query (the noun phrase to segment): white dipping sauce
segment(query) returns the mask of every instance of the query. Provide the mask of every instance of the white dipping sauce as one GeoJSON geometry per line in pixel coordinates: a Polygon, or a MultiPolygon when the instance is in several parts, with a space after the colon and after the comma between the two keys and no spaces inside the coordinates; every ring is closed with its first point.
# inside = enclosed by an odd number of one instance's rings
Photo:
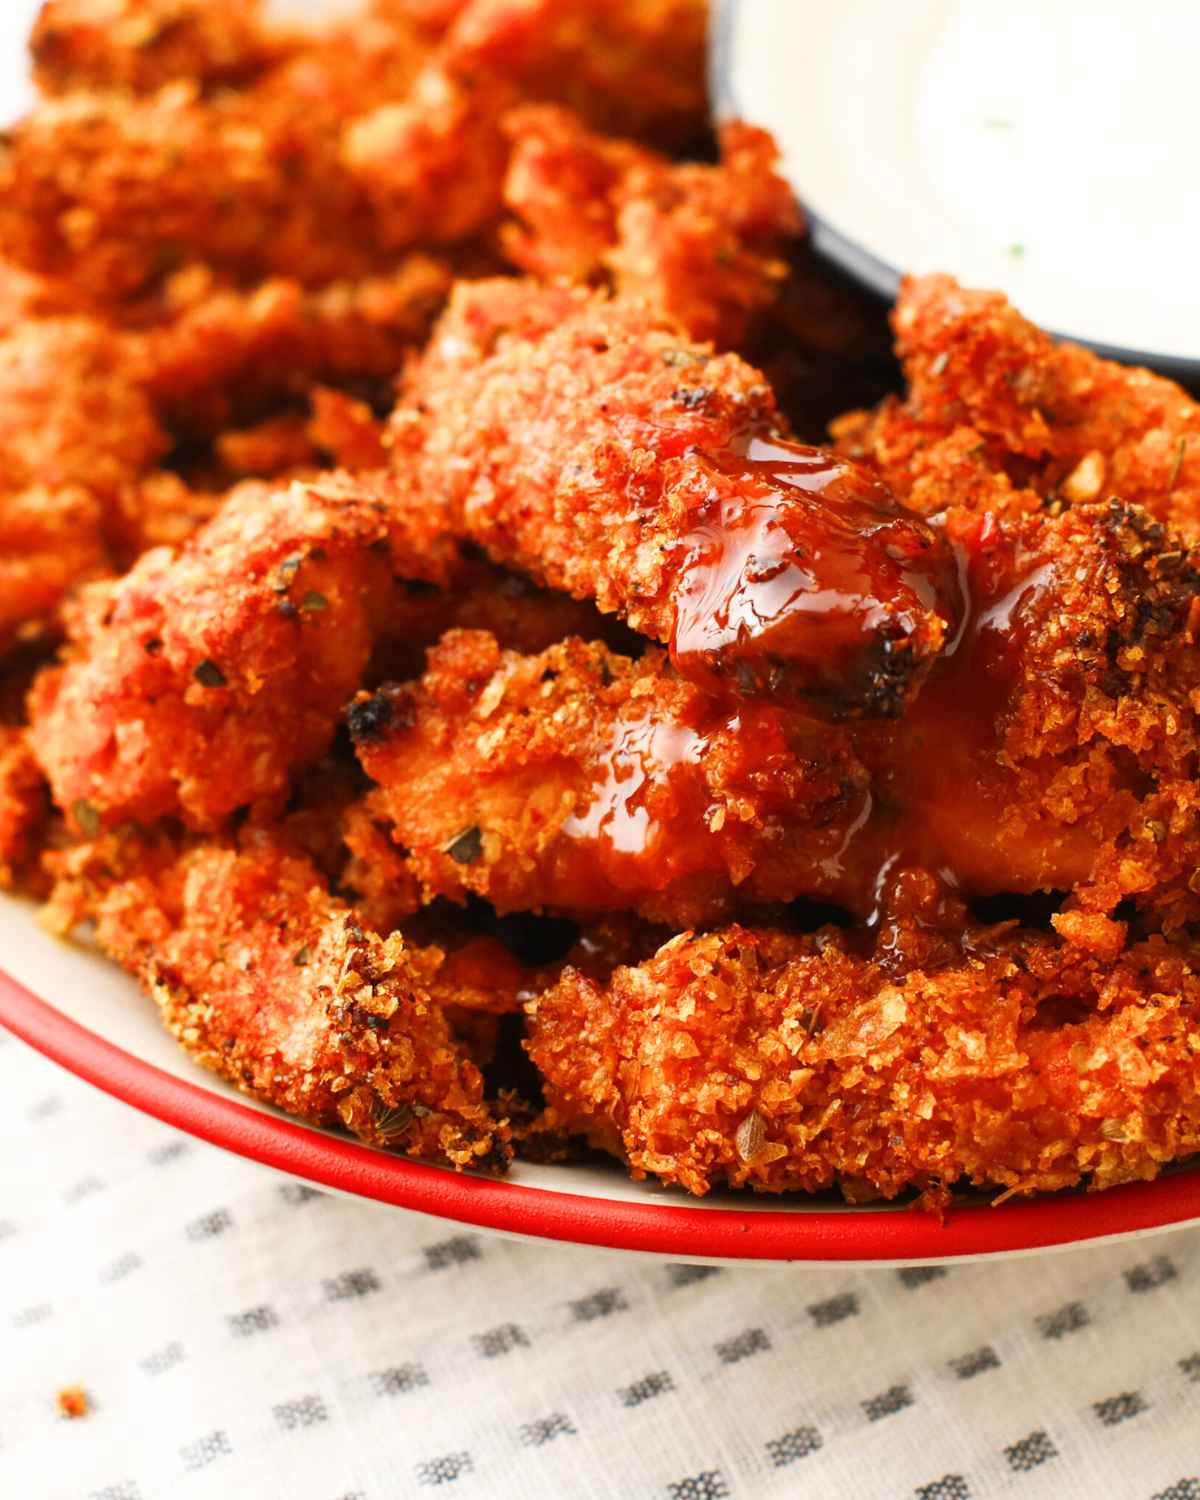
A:
{"type": "Polygon", "coordinates": [[[946,270],[968,285],[1000,287],[1033,320],[1064,334],[1164,355],[1200,360],[1200,194],[1198,190],[1196,97],[1200,92],[1200,0],[839,0],[732,0],[726,105],[775,132],[798,196],[828,225],[890,266],[913,271],[946,270]]]}

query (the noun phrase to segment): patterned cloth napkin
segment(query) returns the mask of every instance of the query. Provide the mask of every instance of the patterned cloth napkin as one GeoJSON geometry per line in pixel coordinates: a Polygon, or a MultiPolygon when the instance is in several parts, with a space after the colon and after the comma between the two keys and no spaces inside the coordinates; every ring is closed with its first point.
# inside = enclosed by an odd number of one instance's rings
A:
{"type": "Polygon", "coordinates": [[[568,1248],[519,1244],[319,1193],[186,1138],[92,1091],[0,1031],[0,1495],[17,1500],[387,1500],[436,1492],[447,1500],[702,1500],[816,1497],[820,1500],[1200,1500],[1200,1231],[1002,1264],[902,1270],[713,1269],[568,1248]],[[58,1395],[75,1386],[86,1414],[64,1417],[58,1395]]]}

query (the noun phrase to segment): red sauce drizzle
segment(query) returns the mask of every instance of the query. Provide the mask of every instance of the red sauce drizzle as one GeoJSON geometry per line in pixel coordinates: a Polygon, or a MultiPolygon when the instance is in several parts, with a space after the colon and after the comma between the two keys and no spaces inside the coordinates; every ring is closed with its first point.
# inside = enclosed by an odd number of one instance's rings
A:
{"type": "Polygon", "coordinates": [[[711,460],[717,481],[709,509],[687,540],[671,650],[679,673],[708,690],[809,697],[837,708],[886,716],[900,712],[924,665],[959,624],[960,605],[952,559],[934,528],[902,510],[882,483],[824,450],[782,440],[751,437],[742,448],[711,460]]]}

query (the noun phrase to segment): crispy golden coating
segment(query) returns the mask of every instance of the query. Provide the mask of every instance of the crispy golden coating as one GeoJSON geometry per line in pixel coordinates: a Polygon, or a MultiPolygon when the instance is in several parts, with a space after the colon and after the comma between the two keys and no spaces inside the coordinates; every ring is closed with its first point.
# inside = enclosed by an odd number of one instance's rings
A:
{"type": "Polygon", "coordinates": [[[502,911],[552,910],[576,913],[637,910],[650,919],[683,925],[718,920],[740,902],[770,902],[828,893],[841,851],[871,808],[866,772],[852,754],[846,733],[766,704],[736,705],[716,700],[674,676],[658,650],[635,662],[615,655],[604,646],[570,639],[535,656],[501,650],[493,635],[454,630],[430,653],[428,670],[418,685],[385,688],[357,700],[347,715],[361,763],[380,787],[368,801],[375,819],[386,818],[426,899],[476,893],[502,911]]]}
{"type": "Polygon", "coordinates": [[[1103,503],[1112,497],[1143,506],[1194,539],[1200,531],[1200,406],[1172,381],[1143,369],[1118,365],[1070,343],[1057,344],[1016,312],[999,293],[964,290],[945,275],[906,280],[892,318],[908,388],[906,398],[889,398],[876,413],[852,413],[834,425],[840,450],[876,465],[897,494],[927,514],[957,503],[978,510],[1035,510],[1048,500],[1071,504],[1103,503]]]}
{"type": "Polygon", "coordinates": [[[48,811],[45,781],[29,747],[25,731],[17,727],[0,725],[0,888],[8,887],[33,854],[37,836],[48,811]]]}
{"type": "Polygon", "coordinates": [[[23,321],[0,339],[0,490],[12,492],[37,484],[52,489],[75,484],[107,496],[152,466],[168,445],[139,382],[140,368],[111,329],[96,320],[85,318],[50,318],[23,321]]]}
{"type": "Polygon", "coordinates": [[[237,275],[287,274],[307,284],[361,275],[375,269],[365,203],[337,161],[338,120],[327,117],[320,103],[281,93],[269,108],[260,108],[253,90],[203,101],[194,83],[184,80],[145,96],[79,91],[40,105],[7,139],[0,153],[0,248],[21,264],[53,276],[65,276],[101,300],[128,297],[186,261],[206,260],[237,275]]]}
{"type": "Polygon", "coordinates": [[[93,494],[77,486],[52,489],[37,487],[0,494],[0,656],[22,632],[38,633],[54,616],[64,596],[80,581],[106,574],[111,567],[105,542],[103,507],[93,494]]]}
{"type": "MultiPolygon", "coordinates": [[[[6,141],[0,160],[0,249],[30,269],[70,279],[99,298],[129,297],[186,261],[203,260],[245,279],[279,272],[311,285],[382,268],[385,252],[417,243],[447,244],[484,230],[498,212],[508,147],[499,121],[504,109],[524,97],[556,99],[579,108],[592,121],[656,139],[680,139],[704,126],[703,42],[705,6],[694,0],[470,0],[431,52],[431,32],[395,6],[347,22],[298,46],[243,87],[203,96],[204,73],[175,76],[171,48],[141,69],[145,81],[172,78],[155,92],[132,96],[113,87],[122,69],[140,72],[118,27],[93,44],[87,20],[65,30],[63,69],[95,82],[40,105],[6,141]]],[[[208,45],[179,29],[179,50],[208,45]]]]}
{"type": "Polygon", "coordinates": [[[25,319],[40,319],[90,311],[91,307],[79,291],[69,283],[40,276],[5,261],[0,261],[0,336],[6,335],[25,319]]]}
{"type": "Polygon", "coordinates": [[[704,40],[707,7],[702,0],[467,0],[406,95],[363,115],[346,129],[343,162],[373,203],[379,234],[394,249],[419,241],[447,244],[482,231],[498,215],[509,150],[501,121],[504,110],[526,98],[569,105],[591,124],[655,143],[678,144],[702,133],[705,113],[704,40]]]}
{"type": "Polygon", "coordinates": [[[764,377],[734,355],[718,356],[648,306],[567,288],[499,280],[460,285],[408,381],[391,425],[397,473],[497,560],[624,618],[633,628],[669,645],[680,672],[712,689],[817,699],[839,712],[893,715],[901,711],[953,630],[959,604],[953,566],[936,535],[866,475],[821,452],[788,444],[764,377]]]}
{"type": "Polygon", "coordinates": [[[59,804],[84,834],[126,821],[178,816],[197,829],[219,826],[236,808],[285,796],[291,775],[324,751],[367,662],[375,633],[386,616],[394,575],[442,581],[454,563],[455,551],[427,519],[398,505],[390,481],[331,476],[277,490],[251,483],[235,492],[210,523],[176,555],[166,548],[147,552],[124,579],[94,586],[72,610],[67,662],[39,678],[31,698],[32,742],[59,804]]]}
{"type": "Polygon", "coordinates": [[[278,59],[287,48],[287,37],[263,21],[261,0],[45,0],[30,40],[36,82],[44,92],[59,93],[82,88],[126,88],[146,92],[176,78],[196,78],[210,85],[243,83],[278,59]]]}
{"type": "Polygon", "coordinates": [[[265,839],[239,851],[213,843],[166,860],[158,849],[90,898],[100,944],[134,974],[159,1007],[166,1025],[194,1058],[243,1089],[317,1125],[343,1125],[368,1142],[451,1164],[502,1170],[508,1158],[506,1127],[486,1108],[479,1072],[458,1045],[432,988],[441,966],[441,953],[410,948],[397,933],[385,940],[361,928],[352,910],[329,896],[318,872],[307,861],[288,856],[265,839]]]}
{"type": "Polygon", "coordinates": [[[655,152],[589,132],[575,116],[557,106],[537,105],[515,109],[504,122],[514,144],[505,185],[505,204],[518,218],[502,230],[506,254],[521,269],[539,276],[591,281],[605,274],[620,293],[654,304],[679,322],[693,340],[713,339],[722,348],[738,347],[777,300],[789,266],[782,255],[801,232],[801,217],[790,189],[775,171],[777,149],[768,134],[741,124],[730,124],[721,131],[721,165],[676,164],[655,152]]]}
{"type": "Polygon", "coordinates": [[[0,652],[20,627],[39,628],[50,620],[67,591],[79,580],[109,571],[108,541],[121,490],[151,468],[165,450],[168,442],[139,383],[139,368],[109,327],[84,317],[51,317],[17,322],[0,340],[0,652]]]}
{"type": "Polygon", "coordinates": [[[718,1181],[770,1191],[823,1189],[837,1182],[854,1201],[916,1188],[937,1204],[955,1182],[1002,1186],[1011,1194],[1055,1189],[1085,1181],[1095,1189],[1155,1175],[1164,1163],[1200,1149],[1200,1097],[1193,1060],[1200,1045],[1200,988],[1191,951],[1154,938],[1113,961],[1089,961],[1045,937],[968,929],[959,957],[928,965],[884,965],[848,952],[834,935],[802,940],[734,927],[704,936],[681,934],[640,967],[618,970],[607,987],[569,971],[558,986],[531,1002],[529,1050],[546,1083],[552,1120],[625,1157],[636,1177],[651,1175],[701,1194],[718,1181]]]}
{"type": "Polygon", "coordinates": [[[399,373],[407,351],[424,338],[449,289],[451,280],[448,265],[423,255],[411,255],[390,273],[354,282],[340,281],[311,292],[291,278],[272,278],[248,292],[212,286],[212,276],[201,267],[179,275],[169,287],[156,324],[129,337],[134,352],[144,363],[146,389],[155,405],[177,429],[192,433],[225,428],[243,414],[261,411],[270,399],[303,397],[314,383],[393,378],[399,373]]]}

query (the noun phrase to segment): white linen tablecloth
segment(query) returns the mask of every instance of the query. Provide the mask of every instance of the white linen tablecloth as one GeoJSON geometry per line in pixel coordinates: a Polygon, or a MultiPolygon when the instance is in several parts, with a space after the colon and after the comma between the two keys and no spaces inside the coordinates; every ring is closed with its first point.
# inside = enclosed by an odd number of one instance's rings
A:
{"type": "Polygon", "coordinates": [[[1200,1231],[1187,1231],[1120,1246],[943,1270],[715,1269],[665,1264],[608,1253],[513,1243],[422,1218],[322,1195],[187,1138],[91,1090],[0,1031],[0,1495],[6,1500],[385,1500],[436,1493],[448,1500],[707,1500],[812,1496],[828,1500],[1200,1500],[1200,1231]],[[89,1413],[71,1421],[58,1412],[57,1392],[74,1385],[88,1393],[89,1413]]]}

